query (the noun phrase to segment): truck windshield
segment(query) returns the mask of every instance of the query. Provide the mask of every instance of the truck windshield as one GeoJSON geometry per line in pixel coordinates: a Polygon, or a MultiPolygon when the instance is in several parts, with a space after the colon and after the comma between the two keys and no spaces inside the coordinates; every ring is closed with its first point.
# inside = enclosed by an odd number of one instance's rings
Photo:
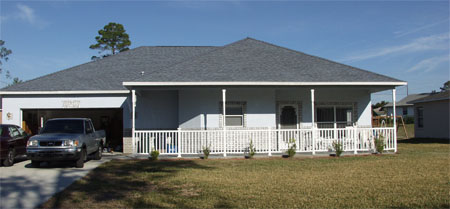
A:
{"type": "Polygon", "coordinates": [[[75,133],[80,134],[84,133],[83,120],[53,120],[45,123],[45,125],[41,131],[41,133],[75,133]]]}

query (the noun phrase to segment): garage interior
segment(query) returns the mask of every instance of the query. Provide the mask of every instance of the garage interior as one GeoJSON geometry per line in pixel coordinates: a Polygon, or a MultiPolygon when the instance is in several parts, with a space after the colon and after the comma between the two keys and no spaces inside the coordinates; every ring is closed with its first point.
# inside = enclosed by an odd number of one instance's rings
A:
{"type": "Polygon", "coordinates": [[[22,117],[23,119],[22,126],[24,130],[33,135],[37,134],[47,120],[55,118],[91,118],[96,130],[105,130],[106,138],[106,146],[116,151],[122,151],[123,147],[122,143],[123,139],[123,110],[120,108],[116,108],[112,109],[22,109],[23,114],[22,117]]]}

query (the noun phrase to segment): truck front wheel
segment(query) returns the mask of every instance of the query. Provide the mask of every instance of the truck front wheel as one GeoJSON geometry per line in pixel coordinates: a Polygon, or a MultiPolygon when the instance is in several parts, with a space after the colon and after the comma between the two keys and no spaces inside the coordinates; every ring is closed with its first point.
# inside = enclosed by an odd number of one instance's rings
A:
{"type": "Polygon", "coordinates": [[[86,149],[84,147],[81,152],[80,157],[75,163],[76,168],[82,168],[84,167],[84,163],[87,157],[86,149]]]}
{"type": "Polygon", "coordinates": [[[12,166],[14,163],[15,154],[15,150],[11,148],[11,149],[8,150],[7,157],[3,162],[3,165],[9,167],[7,166],[12,166]]]}

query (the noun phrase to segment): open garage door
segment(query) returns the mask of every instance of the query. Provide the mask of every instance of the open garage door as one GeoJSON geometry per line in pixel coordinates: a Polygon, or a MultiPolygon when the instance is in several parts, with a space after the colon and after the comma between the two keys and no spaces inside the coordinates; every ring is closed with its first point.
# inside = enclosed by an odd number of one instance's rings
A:
{"type": "Polygon", "coordinates": [[[40,129],[47,120],[54,118],[90,118],[94,125],[96,130],[105,130],[106,136],[106,145],[111,148],[117,151],[122,151],[123,131],[123,116],[121,108],[116,108],[112,109],[22,109],[22,114],[23,122],[22,126],[27,132],[31,132],[33,135],[38,133],[40,129]]]}

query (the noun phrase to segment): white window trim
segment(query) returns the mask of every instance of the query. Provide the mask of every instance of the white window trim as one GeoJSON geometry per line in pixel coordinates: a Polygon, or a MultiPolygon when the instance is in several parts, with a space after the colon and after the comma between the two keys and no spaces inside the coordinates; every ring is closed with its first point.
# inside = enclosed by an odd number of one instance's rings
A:
{"type": "Polygon", "coordinates": [[[226,113],[226,116],[224,119],[222,111],[223,107],[222,108],[223,103],[221,102],[220,101],[219,108],[220,114],[219,127],[223,129],[223,125],[221,124],[225,124],[226,127],[237,128],[242,128],[247,127],[246,120],[246,104],[248,104],[244,101],[227,101],[226,103],[226,107],[238,106],[242,107],[242,115],[230,115],[226,113]],[[240,116],[242,119],[242,125],[240,126],[234,126],[226,125],[226,117],[229,117],[227,116],[240,116]],[[225,119],[224,123],[221,122],[225,119]]]}

